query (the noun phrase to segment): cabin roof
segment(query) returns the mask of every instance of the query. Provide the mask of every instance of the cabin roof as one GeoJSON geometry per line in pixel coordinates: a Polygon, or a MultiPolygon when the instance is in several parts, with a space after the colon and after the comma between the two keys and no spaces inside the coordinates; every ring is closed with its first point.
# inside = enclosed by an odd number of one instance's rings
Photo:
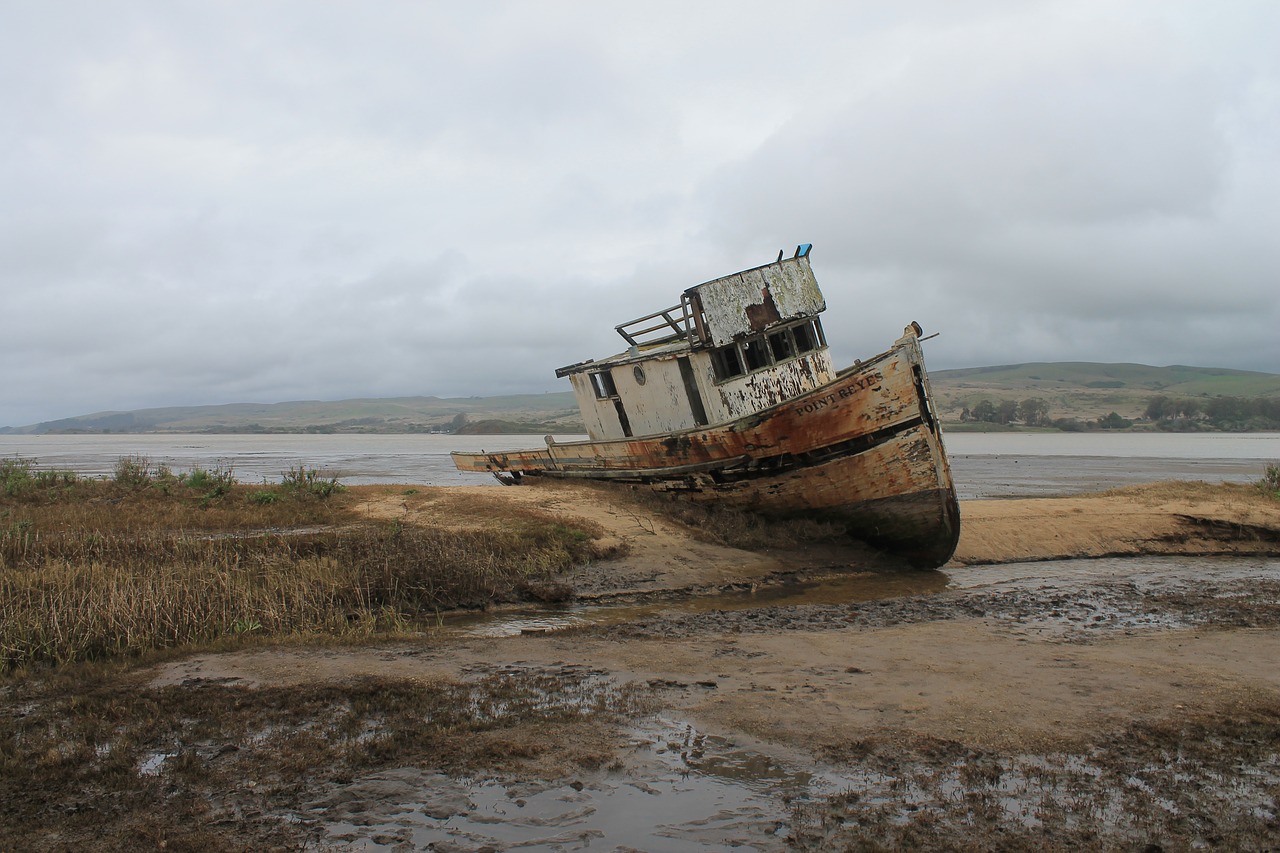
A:
{"type": "Polygon", "coordinates": [[[636,346],[620,353],[600,359],[590,359],[557,369],[556,376],[562,378],[575,373],[598,370],[619,365],[664,359],[674,357],[691,350],[691,344],[686,339],[681,339],[646,345],[636,346]]]}
{"type": "Polygon", "coordinates": [[[624,364],[661,359],[696,348],[725,346],[735,341],[800,318],[819,315],[827,307],[809,265],[810,244],[800,244],[791,258],[784,258],[781,251],[776,261],[708,281],[685,290],[678,305],[651,313],[614,327],[630,346],[627,351],[599,360],[588,360],[557,369],[555,374],[561,378],[576,373],[624,364]]]}

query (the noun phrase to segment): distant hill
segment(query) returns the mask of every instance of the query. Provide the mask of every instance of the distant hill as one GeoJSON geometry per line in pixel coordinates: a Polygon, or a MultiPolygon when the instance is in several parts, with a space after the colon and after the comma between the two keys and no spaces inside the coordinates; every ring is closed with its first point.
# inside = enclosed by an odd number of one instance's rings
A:
{"type": "MultiPolygon", "coordinates": [[[[455,432],[487,434],[513,431],[579,433],[585,431],[571,391],[555,393],[461,398],[409,397],[157,408],[118,412],[102,412],[21,427],[0,429],[0,433],[21,434],[52,433],[384,433],[455,432]]],[[[1036,397],[1047,401],[1049,418],[1094,419],[1115,412],[1126,418],[1140,417],[1154,395],[1182,398],[1280,397],[1280,375],[1218,368],[1077,362],[1035,363],[934,371],[929,374],[938,412],[945,423],[959,423],[961,412],[984,399],[996,404],[1036,397]]]]}
{"type": "Polygon", "coordinates": [[[1038,397],[1049,403],[1049,417],[1097,418],[1113,411],[1128,419],[1143,415],[1151,398],[1159,395],[1181,398],[1244,397],[1280,397],[1280,375],[1260,372],[1181,366],[1155,367],[1146,365],[1079,362],[1053,362],[930,371],[930,381],[938,410],[944,421],[958,422],[961,410],[987,398],[994,403],[1038,397]]]}
{"type": "Polygon", "coordinates": [[[582,422],[571,391],[542,394],[455,398],[419,397],[354,399],[338,401],[308,401],[155,408],[120,412],[101,412],[15,428],[0,429],[0,433],[21,434],[64,433],[389,433],[453,432],[471,422],[514,422],[538,427],[536,432],[583,432],[582,422]]]}

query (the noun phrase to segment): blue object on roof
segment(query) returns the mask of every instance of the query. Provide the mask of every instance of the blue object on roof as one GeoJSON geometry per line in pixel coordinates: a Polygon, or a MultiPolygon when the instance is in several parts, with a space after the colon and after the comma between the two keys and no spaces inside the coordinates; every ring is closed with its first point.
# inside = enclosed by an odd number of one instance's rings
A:
{"type": "Polygon", "coordinates": [[[809,254],[812,247],[812,243],[805,243],[797,246],[795,257],[805,257],[809,254]]]}

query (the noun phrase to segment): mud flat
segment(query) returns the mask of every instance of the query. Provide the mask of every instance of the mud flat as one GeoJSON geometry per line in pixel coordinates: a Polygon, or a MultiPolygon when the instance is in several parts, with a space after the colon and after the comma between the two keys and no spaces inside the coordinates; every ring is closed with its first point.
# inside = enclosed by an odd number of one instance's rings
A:
{"type": "MultiPolygon", "coordinates": [[[[125,670],[68,696],[23,685],[4,687],[2,713],[63,722],[88,708],[112,718],[104,754],[120,760],[115,790],[102,790],[104,777],[47,791],[47,813],[87,815],[40,823],[30,805],[7,823],[0,848],[128,847],[142,839],[174,849],[263,846],[374,850],[554,850],[1129,849],[1273,849],[1280,840],[1280,504],[1246,487],[1155,484],[1076,498],[969,501],[962,506],[964,532],[954,561],[939,572],[909,572],[871,551],[815,540],[738,550],[629,496],[575,485],[504,490],[504,498],[595,521],[629,548],[624,558],[575,572],[576,602],[554,611],[497,610],[376,645],[261,647],[195,654],[125,670]]],[[[433,524],[429,489],[416,505],[370,491],[364,512],[410,524],[433,524]]],[[[71,760],[51,740],[49,766],[71,760]]]]}

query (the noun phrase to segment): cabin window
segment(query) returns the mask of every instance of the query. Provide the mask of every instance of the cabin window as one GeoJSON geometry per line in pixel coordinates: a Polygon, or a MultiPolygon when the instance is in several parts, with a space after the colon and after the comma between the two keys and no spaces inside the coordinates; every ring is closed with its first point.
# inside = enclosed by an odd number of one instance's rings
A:
{"type": "Polygon", "coordinates": [[[802,353],[809,352],[819,348],[824,344],[820,325],[816,319],[795,326],[790,329],[794,336],[797,352],[802,353]]]}
{"type": "Polygon", "coordinates": [[[604,371],[589,374],[596,398],[601,399],[605,399],[618,396],[611,373],[604,371]]]}
{"type": "Polygon", "coordinates": [[[713,350],[711,356],[712,363],[717,381],[721,381],[741,375],[745,373],[739,358],[736,345],[730,345],[713,350]]]}
{"type": "Polygon", "coordinates": [[[796,358],[800,355],[818,350],[826,345],[819,320],[813,318],[764,334],[759,334],[710,351],[717,383],[796,358]]]}
{"type": "Polygon", "coordinates": [[[770,347],[774,361],[783,361],[789,358],[795,354],[795,347],[788,333],[788,330],[783,330],[770,334],[768,337],[770,347]]]}
{"type": "Polygon", "coordinates": [[[743,353],[748,371],[754,371],[767,366],[771,363],[768,348],[763,337],[754,337],[746,340],[743,345],[743,353]]]}

